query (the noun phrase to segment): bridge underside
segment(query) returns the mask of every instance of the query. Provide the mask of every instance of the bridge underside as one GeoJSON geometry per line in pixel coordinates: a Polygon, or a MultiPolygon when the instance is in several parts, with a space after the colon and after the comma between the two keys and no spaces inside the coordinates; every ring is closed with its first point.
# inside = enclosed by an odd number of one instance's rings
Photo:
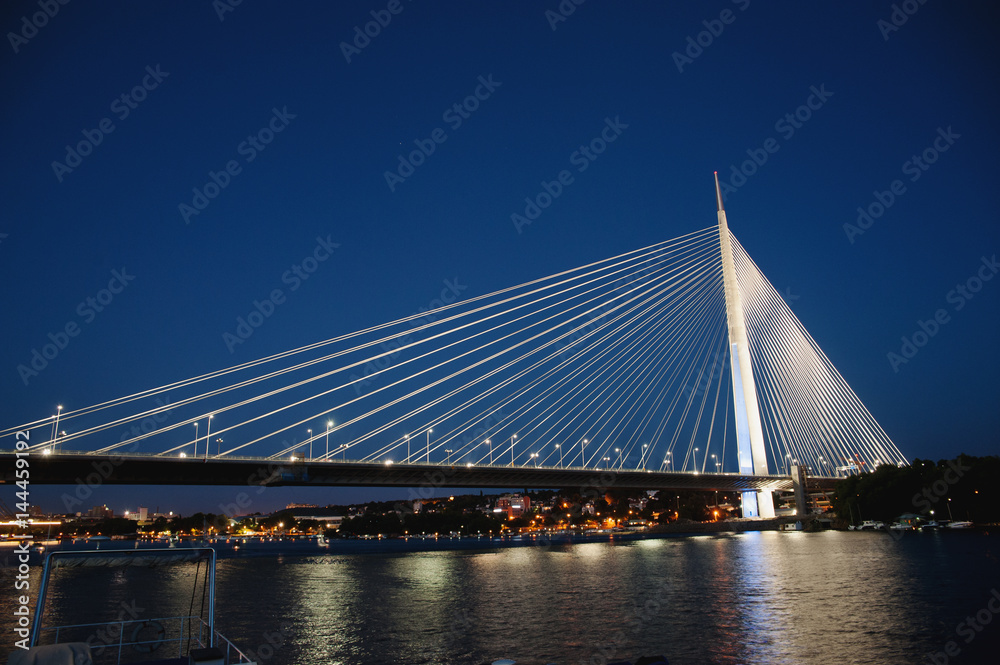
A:
{"type": "MultiPolygon", "coordinates": [[[[30,462],[32,484],[76,484],[246,486],[340,486],[498,488],[625,488],[651,490],[668,489],[736,491],[749,490],[792,490],[792,477],[775,475],[763,476],[717,473],[702,474],[632,470],[536,467],[510,467],[498,465],[387,464],[334,461],[294,461],[259,458],[203,459],[128,455],[108,457],[84,454],[61,453],[47,456],[32,456],[30,462]]],[[[15,482],[15,456],[3,453],[0,457],[0,482],[8,484],[15,482]]],[[[838,479],[830,477],[809,477],[809,489],[832,489],[838,479]]]]}

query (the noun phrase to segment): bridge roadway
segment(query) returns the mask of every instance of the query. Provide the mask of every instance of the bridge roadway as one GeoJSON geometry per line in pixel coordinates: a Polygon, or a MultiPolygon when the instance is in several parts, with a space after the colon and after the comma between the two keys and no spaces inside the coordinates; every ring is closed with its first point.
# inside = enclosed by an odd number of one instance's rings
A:
{"type": "MultiPolygon", "coordinates": [[[[559,467],[448,464],[419,462],[406,464],[398,463],[277,459],[260,457],[188,458],[132,454],[108,456],[83,453],[60,452],[52,455],[31,454],[29,458],[30,482],[34,484],[84,484],[246,486],[350,486],[488,488],[626,488],[652,490],[667,489],[737,491],[753,489],[792,490],[791,477],[782,475],[757,476],[726,473],[704,473],[559,467]]],[[[15,454],[3,450],[0,454],[0,484],[15,483],[15,454]]],[[[811,491],[832,489],[839,478],[810,476],[808,484],[811,491]]]]}

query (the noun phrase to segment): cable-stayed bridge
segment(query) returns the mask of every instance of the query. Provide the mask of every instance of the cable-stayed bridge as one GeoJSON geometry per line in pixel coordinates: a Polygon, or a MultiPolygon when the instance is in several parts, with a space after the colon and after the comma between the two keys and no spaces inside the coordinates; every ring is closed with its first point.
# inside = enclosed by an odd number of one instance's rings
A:
{"type": "MultiPolygon", "coordinates": [[[[31,454],[34,483],[75,483],[96,475],[99,482],[131,484],[424,485],[479,487],[534,487],[611,486],[741,490],[745,515],[773,516],[770,491],[791,487],[793,470],[802,469],[827,484],[844,475],[906,460],[729,230],[716,179],[717,223],[674,239],[481,296],[274,355],[86,407],[71,409],[0,431],[1,438],[31,454]]],[[[14,482],[15,453],[3,453],[2,481],[14,482]]]]}

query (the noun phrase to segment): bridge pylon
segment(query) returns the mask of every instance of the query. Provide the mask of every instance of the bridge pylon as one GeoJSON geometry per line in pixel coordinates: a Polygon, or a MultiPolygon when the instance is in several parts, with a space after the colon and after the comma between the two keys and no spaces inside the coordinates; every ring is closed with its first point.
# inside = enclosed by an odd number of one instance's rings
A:
{"type": "MultiPolygon", "coordinates": [[[[715,178],[718,222],[722,263],[735,412],[739,468],[741,474],[765,475],[769,473],[756,389],[750,355],[744,312],[736,274],[734,258],[717,172],[715,178]]],[[[771,490],[747,490],[742,493],[743,517],[775,517],[771,490]]]]}

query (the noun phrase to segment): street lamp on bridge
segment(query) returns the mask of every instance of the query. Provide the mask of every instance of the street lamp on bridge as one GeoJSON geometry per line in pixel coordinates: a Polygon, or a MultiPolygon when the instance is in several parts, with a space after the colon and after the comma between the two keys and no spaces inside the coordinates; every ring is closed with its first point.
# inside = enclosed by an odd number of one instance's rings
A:
{"type": "Polygon", "coordinates": [[[511,464],[513,468],[515,461],[515,454],[514,450],[515,442],[518,434],[513,434],[511,440],[511,451],[512,457],[511,464]]]}
{"type": "Polygon", "coordinates": [[[326,435],[326,450],[324,458],[327,462],[329,459],[329,442],[330,432],[334,424],[332,420],[328,420],[327,424],[326,435]]]}
{"type": "Polygon", "coordinates": [[[447,460],[446,464],[450,466],[451,462],[450,461],[451,455],[453,451],[452,449],[445,449],[445,451],[447,455],[447,460]]]}
{"type": "Polygon", "coordinates": [[[492,444],[490,439],[486,439],[484,444],[488,445],[489,449],[489,456],[491,466],[494,463],[493,454],[492,444]]]}
{"type": "Polygon", "coordinates": [[[621,449],[616,447],[614,450],[617,453],[616,468],[620,468],[621,464],[621,449]]]}
{"type": "Polygon", "coordinates": [[[585,468],[586,466],[585,450],[585,446],[588,442],[588,439],[584,438],[581,443],[581,466],[585,468]]]}
{"type": "Polygon", "coordinates": [[[427,446],[426,449],[426,460],[428,464],[430,461],[430,435],[433,431],[433,429],[429,428],[426,433],[427,446]]]}
{"type": "Polygon", "coordinates": [[[210,434],[211,422],[214,416],[211,413],[208,417],[207,431],[206,435],[205,458],[203,458],[207,461],[209,449],[210,441],[210,434]]]}
{"type": "Polygon", "coordinates": [[[312,456],[313,446],[312,429],[307,429],[308,436],[309,442],[309,456],[310,460],[312,459],[313,455],[312,456]]]}
{"type": "Polygon", "coordinates": [[[198,433],[199,423],[194,421],[195,430],[196,428],[196,433],[194,441],[194,447],[193,456],[196,457],[197,455],[197,444],[199,436],[198,433]]]}
{"type": "Polygon", "coordinates": [[[696,474],[698,473],[697,460],[697,453],[700,449],[696,446],[694,449],[693,461],[694,473],[696,474]]]}
{"type": "Polygon", "coordinates": [[[558,444],[555,444],[555,448],[559,451],[559,465],[561,469],[563,466],[563,455],[561,447],[561,444],[556,443],[558,444]]]}

